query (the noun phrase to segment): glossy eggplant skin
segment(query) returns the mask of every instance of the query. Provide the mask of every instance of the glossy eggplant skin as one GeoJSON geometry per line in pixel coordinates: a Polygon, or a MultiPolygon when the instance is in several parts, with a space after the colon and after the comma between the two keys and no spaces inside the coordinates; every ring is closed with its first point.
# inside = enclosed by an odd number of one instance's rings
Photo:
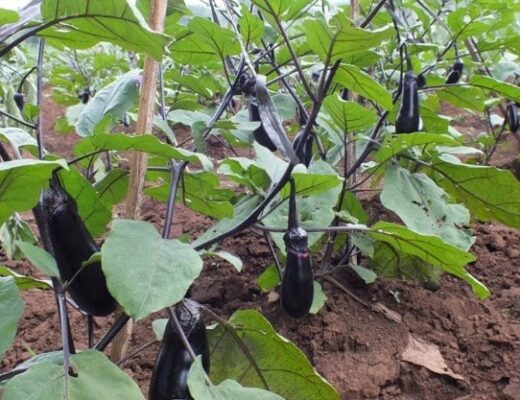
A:
{"type": "Polygon", "coordinates": [[[451,68],[448,73],[448,78],[447,76],[446,84],[453,84],[457,83],[462,75],[464,67],[464,65],[461,60],[457,59],[451,68]]]}
{"type": "Polygon", "coordinates": [[[83,262],[87,260],[100,249],[87,230],[78,212],[76,203],[63,188],[57,175],[54,174],[50,184],[50,188],[43,190],[38,205],[33,209],[45,249],[55,257],[62,282],[68,282],[74,277],[68,288],[67,292],[81,310],[90,315],[97,316],[106,316],[115,311],[117,304],[108,290],[105,277],[103,273],[99,262],[87,266],[78,274],[83,262]]]}
{"type": "Polygon", "coordinates": [[[302,135],[305,130],[301,130],[295,138],[293,143],[293,147],[299,160],[303,164],[308,168],[312,159],[312,149],[314,141],[314,138],[312,134],[308,135],[305,141],[302,146],[298,149],[302,140],[302,135]]]}
{"type": "MultiPolygon", "coordinates": [[[[189,393],[187,383],[189,371],[192,364],[192,360],[182,341],[170,317],[166,326],[163,338],[155,364],[150,383],[149,400],[193,399],[189,393]]],[[[206,327],[198,309],[198,304],[191,300],[185,299],[175,307],[175,312],[184,333],[196,355],[202,355],[202,361],[205,371],[209,373],[210,365],[209,350],[206,333],[206,327]]]]}
{"type": "Polygon", "coordinates": [[[23,93],[18,92],[14,94],[13,98],[17,107],[22,112],[25,104],[25,99],[23,93]]]}
{"type": "Polygon", "coordinates": [[[417,132],[419,129],[420,120],[419,105],[418,93],[417,78],[413,71],[410,70],[405,73],[403,83],[403,90],[400,109],[396,121],[396,133],[408,133],[417,132]]]}
{"type": "Polygon", "coordinates": [[[253,101],[249,101],[248,107],[249,109],[249,115],[250,121],[259,122],[261,124],[253,133],[255,140],[261,145],[267,148],[271,151],[275,151],[278,149],[271,140],[268,135],[261,123],[260,112],[259,114],[258,106],[253,101]]]}
{"type": "Polygon", "coordinates": [[[420,89],[424,88],[426,86],[427,82],[426,78],[424,74],[419,74],[417,77],[417,87],[420,89]]]}
{"type": "Polygon", "coordinates": [[[515,133],[518,132],[520,125],[517,108],[514,102],[509,102],[507,105],[506,112],[506,116],[507,122],[511,131],[511,132],[515,133]]]}
{"type": "Polygon", "coordinates": [[[287,253],[287,261],[283,276],[281,290],[281,304],[286,313],[293,318],[300,318],[307,315],[312,305],[314,293],[314,280],[309,251],[307,234],[301,227],[294,227],[288,229],[284,237],[287,253]]]}

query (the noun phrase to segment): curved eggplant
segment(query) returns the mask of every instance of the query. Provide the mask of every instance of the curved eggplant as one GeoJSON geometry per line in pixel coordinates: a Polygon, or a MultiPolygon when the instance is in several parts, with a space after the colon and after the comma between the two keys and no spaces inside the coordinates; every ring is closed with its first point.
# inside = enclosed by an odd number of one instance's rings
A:
{"type": "Polygon", "coordinates": [[[517,108],[514,102],[508,102],[506,110],[506,116],[507,122],[511,131],[511,132],[516,133],[519,129],[520,125],[517,108]]]}
{"type": "Polygon", "coordinates": [[[314,281],[308,245],[308,240],[306,232],[301,227],[296,227],[288,230],[284,236],[284,241],[286,245],[287,255],[287,260],[282,281],[281,292],[281,303],[283,308],[288,315],[293,318],[300,318],[306,315],[309,311],[312,305],[314,294],[314,281]]]}
{"type": "Polygon", "coordinates": [[[50,184],[50,188],[43,191],[39,202],[34,211],[37,224],[39,228],[45,249],[52,254],[56,260],[62,282],[69,282],[67,292],[77,304],[81,310],[90,315],[97,316],[105,316],[115,311],[117,304],[107,288],[106,280],[101,268],[101,263],[97,262],[87,266],[81,270],[83,262],[87,261],[93,254],[100,251],[99,247],[90,235],[77,211],[77,204],[63,188],[56,173],[54,173],[50,184]]]}
{"type": "Polygon", "coordinates": [[[453,84],[457,83],[462,75],[464,67],[464,66],[463,62],[459,59],[457,57],[457,59],[453,65],[448,72],[447,81],[446,79],[446,84],[453,84]]]}
{"type": "Polygon", "coordinates": [[[408,133],[417,132],[419,129],[420,119],[419,106],[418,91],[417,78],[412,70],[408,70],[404,75],[402,99],[401,100],[401,104],[396,122],[396,133],[408,133]]]}
{"type": "Polygon", "coordinates": [[[309,134],[305,140],[305,142],[299,147],[302,140],[302,134],[305,132],[302,129],[295,138],[293,143],[293,147],[299,160],[303,164],[308,168],[312,159],[312,149],[314,141],[314,138],[312,134],[309,134]]]}
{"type": "MultiPolygon", "coordinates": [[[[189,393],[187,383],[189,371],[192,364],[192,360],[171,318],[167,324],[152,374],[149,392],[149,400],[193,399],[189,393]]],[[[196,355],[202,355],[202,361],[205,371],[209,373],[210,366],[209,349],[206,334],[206,328],[197,303],[189,299],[185,299],[175,307],[175,313],[184,333],[196,355]]]]}
{"type": "Polygon", "coordinates": [[[276,145],[272,141],[262,125],[259,110],[257,104],[250,100],[248,105],[249,111],[249,115],[250,121],[260,122],[260,125],[253,133],[255,140],[261,145],[267,148],[271,151],[276,151],[277,149],[276,145]]]}

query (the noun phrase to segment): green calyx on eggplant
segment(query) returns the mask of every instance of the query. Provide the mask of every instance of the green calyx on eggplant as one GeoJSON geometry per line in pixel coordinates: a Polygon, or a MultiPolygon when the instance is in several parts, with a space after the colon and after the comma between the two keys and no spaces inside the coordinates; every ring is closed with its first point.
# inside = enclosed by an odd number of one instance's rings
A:
{"type": "Polygon", "coordinates": [[[93,316],[106,316],[115,311],[117,304],[108,289],[105,277],[102,271],[100,262],[95,262],[85,267],[81,265],[100,249],[86,228],[83,221],[79,215],[76,202],[64,189],[56,172],[54,172],[50,182],[50,187],[43,190],[38,204],[34,209],[35,217],[45,249],[54,256],[59,270],[61,281],[67,284],[67,292],[82,311],[93,316]]]}
{"type": "Polygon", "coordinates": [[[508,102],[506,109],[506,119],[511,132],[515,133],[519,131],[520,124],[518,116],[518,112],[517,107],[514,102],[508,102]]]}
{"type": "Polygon", "coordinates": [[[419,104],[418,91],[417,78],[414,72],[410,68],[404,75],[401,103],[396,122],[396,133],[410,133],[419,131],[420,119],[419,104]]]}
{"type": "Polygon", "coordinates": [[[300,227],[297,216],[294,181],[290,179],[291,189],[289,211],[289,220],[288,229],[284,236],[284,240],[286,247],[287,257],[281,285],[281,303],[282,307],[289,316],[293,318],[301,318],[308,314],[312,305],[314,294],[314,279],[308,244],[308,239],[306,231],[300,227]]]}
{"type": "Polygon", "coordinates": [[[22,112],[25,104],[25,98],[22,92],[16,92],[13,96],[14,101],[18,109],[22,112]]]}
{"type": "MultiPolygon", "coordinates": [[[[174,321],[170,318],[167,323],[152,374],[149,392],[149,400],[193,399],[189,393],[187,381],[190,368],[193,362],[175,325],[174,321]]],[[[175,314],[186,337],[195,354],[202,356],[202,363],[206,373],[209,373],[210,365],[209,349],[204,322],[199,310],[199,304],[189,299],[185,299],[175,306],[175,314]]]]}
{"type": "Polygon", "coordinates": [[[457,58],[455,62],[452,66],[448,72],[447,78],[446,80],[446,84],[453,84],[457,83],[460,79],[462,75],[464,67],[464,65],[462,61],[458,58],[457,58]]]}

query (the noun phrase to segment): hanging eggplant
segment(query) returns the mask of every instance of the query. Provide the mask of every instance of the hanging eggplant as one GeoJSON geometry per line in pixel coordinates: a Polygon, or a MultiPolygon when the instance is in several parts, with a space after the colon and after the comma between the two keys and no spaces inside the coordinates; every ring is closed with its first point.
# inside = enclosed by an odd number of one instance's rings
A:
{"type": "Polygon", "coordinates": [[[25,104],[25,98],[22,92],[16,92],[13,96],[13,98],[18,109],[22,112],[25,104]]]}
{"type": "Polygon", "coordinates": [[[87,104],[92,94],[92,93],[90,90],[90,88],[86,87],[79,93],[77,97],[80,99],[83,104],[87,104]]]}
{"type": "Polygon", "coordinates": [[[464,66],[463,62],[457,57],[457,59],[448,72],[447,78],[446,80],[446,84],[454,84],[458,82],[461,77],[463,72],[464,66]]]}
{"type": "Polygon", "coordinates": [[[250,121],[256,122],[260,122],[260,126],[256,129],[253,132],[254,137],[257,142],[261,145],[267,148],[271,151],[276,151],[277,149],[276,145],[272,141],[269,137],[262,124],[258,107],[254,100],[250,99],[248,101],[249,117],[250,121]]]}
{"type": "Polygon", "coordinates": [[[281,303],[282,307],[289,316],[293,318],[300,318],[308,314],[312,305],[314,294],[314,280],[308,244],[308,239],[306,231],[300,227],[297,216],[294,180],[290,180],[291,187],[288,229],[284,236],[284,241],[286,246],[287,258],[282,280],[281,291],[281,303]]]}
{"type": "MultiPolygon", "coordinates": [[[[167,323],[159,351],[152,374],[149,392],[149,400],[193,399],[189,393],[187,382],[190,368],[192,364],[191,356],[185,346],[175,325],[175,321],[170,317],[167,323]]],[[[186,337],[195,354],[202,355],[202,363],[206,373],[209,373],[210,365],[209,351],[205,325],[199,310],[199,304],[189,299],[185,299],[175,306],[175,314],[186,337]]]]}
{"type": "Polygon", "coordinates": [[[417,87],[420,89],[424,88],[426,86],[427,82],[425,75],[422,73],[420,73],[417,77],[417,87]]]}
{"type": "Polygon", "coordinates": [[[61,279],[68,288],[67,292],[83,312],[93,316],[105,316],[115,311],[117,304],[108,290],[105,277],[102,271],[100,262],[95,262],[82,268],[82,264],[100,249],[86,228],[83,221],[78,213],[76,202],[63,188],[56,172],[54,172],[48,189],[43,190],[38,205],[33,209],[44,247],[56,260],[61,279]]]}
{"type": "Polygon", "coordinates": [[[410,65],[408,71],[404,74],[403,85],[403,89],[400,108],[396,121],[396,133],[408,133],[417,132],[419,129],[420,120],[419,105],[418,91],[417,78],[410,65]]]}
{"type": "Polygon", "coordinates": [[[516,106],[514,102],[508,102],[506,109],[506,119],[509,126],[511,132],[514,133],[518,132],[519,127],[520,125],[518,115],[518,111],[516,106]]]}

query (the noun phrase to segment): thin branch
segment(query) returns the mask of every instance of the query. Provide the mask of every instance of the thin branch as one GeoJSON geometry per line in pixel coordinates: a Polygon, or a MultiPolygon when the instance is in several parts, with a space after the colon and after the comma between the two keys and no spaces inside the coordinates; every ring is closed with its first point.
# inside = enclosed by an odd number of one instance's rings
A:
{"type": "Polygon", "coordinates": [[[43,71],[43,59],[44,55],[45,43],[44,39],[40,39],[39,45],[38,56],[37,68],[38,72],[37,79],[37,104],[39,111],[38,120],[36,124],[36,135],[38,146],[38,153],[39,159],[43,159],[43,134],[42,111],[43,71]]]}
{"type": "Polygon", "coordinates": [[[22,125],[31,129],[37,129],[37,125],[31,124],[24,121],[8,113],[1,110],[0,111],[0,115],[2,115],[22,125]]]}

